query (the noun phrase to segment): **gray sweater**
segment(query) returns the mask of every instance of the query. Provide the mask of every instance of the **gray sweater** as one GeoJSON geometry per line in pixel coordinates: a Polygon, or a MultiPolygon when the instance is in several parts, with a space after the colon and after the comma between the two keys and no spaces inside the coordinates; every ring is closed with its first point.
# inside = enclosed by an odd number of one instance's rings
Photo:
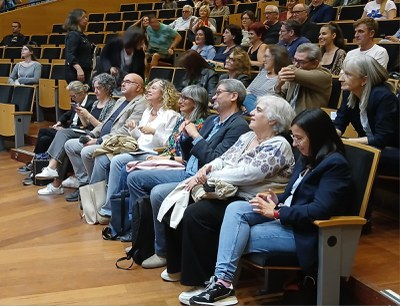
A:
{"type": "Polygon", "coordinates": [[[15,65],[9,77],[8,82],[8,83],[13,85],[17,80],[19,84],[37,84],[39,83],[39,79],[41,75],[41,65],[39,62],[33,61],[32,64],[27,67],[25,67],[21,64],[24,62],[20,62],[15,65]]]}

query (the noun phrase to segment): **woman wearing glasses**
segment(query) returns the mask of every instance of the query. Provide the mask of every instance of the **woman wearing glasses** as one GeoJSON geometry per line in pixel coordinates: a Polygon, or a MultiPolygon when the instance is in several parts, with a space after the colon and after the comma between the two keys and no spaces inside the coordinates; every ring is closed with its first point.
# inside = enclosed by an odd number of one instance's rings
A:
{"type": "Polygon", "coordinates": [[[240,48],[235,48],[231,54],[227,57],[225,64],[226,73],[220,75],[219,80],[228,79],[236,79],[242,82],[245,87],[249,85],[251,80],[250,78],[251,70],[250,59],[246,51],[240,48]]]}
{"type": "Polygon", "coordinates": [[[248,34],[249,26],[256,21],[255,15],[254,12],[247,10],[249,11],[244,11],[241,15],[242,34],[243,36],[241,44],[242,47],[248,47],[250,43],[249,40],[248,34]]]}

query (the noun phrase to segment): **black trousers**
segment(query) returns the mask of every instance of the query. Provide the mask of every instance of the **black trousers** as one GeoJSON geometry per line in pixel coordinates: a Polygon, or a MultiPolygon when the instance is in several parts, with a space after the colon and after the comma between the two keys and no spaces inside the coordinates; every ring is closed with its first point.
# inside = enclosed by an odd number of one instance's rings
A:
{"type": "Polygon", "coordinates": [[[167,229],[166,240],[167,238],[167,269],[169,273],[181,272],[181,284],[188,286],[202,286],[214,273],[218,249],[219,235],[226,207],[237,198],[232,198],[228,200],[202,200],[188,206],[181,222],[177,229],[175,230],[166,225],[167,229]]]}
{"type": "MultiPolygon", "coordinates": [[[[75,68],[71,66],[66,65],[65,68],[65,77],[67,84],[68,84],[73,81],[76,81],[77,79],[77,72],[75,68]]],[[[82,69],[84,73],[85,79],[82,83],[87,84],[90,86],[92,68],[82,68],[82,69]]]]}
{"type": "Polygon", "coordinates": [[[47,151],[57,132],[57,130],[50,128],[41,128],[38,133],[38,137],[36,143],[34,151],[35,154],[44,153],[47,151]]]}

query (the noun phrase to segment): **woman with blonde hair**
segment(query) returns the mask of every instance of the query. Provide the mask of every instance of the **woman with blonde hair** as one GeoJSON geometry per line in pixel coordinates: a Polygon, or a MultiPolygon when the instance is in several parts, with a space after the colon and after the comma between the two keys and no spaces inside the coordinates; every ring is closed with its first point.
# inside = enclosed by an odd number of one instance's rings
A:
{"type": "Polygon", "coordinates": [[[210,9],[208,5],[202,5],[199,9],[199,18],[198,18],[196,23],[193,24],[190,28],[193,33],[196,33],[199,28],[203,26],[208,27],[215,33],[216,31],[216,21],[214,18],[210,18],[210,9]]]}
{"type": "Polygon", "coordinates": [[[251,81],[251,68],[250,59],[246,51],[238,47],[233,50],[233,51],[227,58],[225,64],[226,73],[220,75],[219,80],[220,81],[224,79],[236,79],[242,82],[245,87],[249,85],[251,81]]]}
{"type": "Polygon", "coordinates": [[[370,17],[379,20],[386,20],[384,19],[390,20],[395,18],[396,17],[397,9],[395,4],[394,1],[390,0],[372,0],[365,5],[364,10],[362,17],[362,18],[366,17],[370,17]]]}

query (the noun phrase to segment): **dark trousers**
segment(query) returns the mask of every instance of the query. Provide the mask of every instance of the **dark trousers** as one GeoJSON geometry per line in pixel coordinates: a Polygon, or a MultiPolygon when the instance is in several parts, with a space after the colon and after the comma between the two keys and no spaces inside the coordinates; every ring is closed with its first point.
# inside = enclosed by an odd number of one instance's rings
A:
{"type": "MultiPolygon", "coordinates": [[[[71,66],[67,66],[66,64],[65,69],[65,77],[67,84],[68,84],[73,81],[76,81],[77,79],[77,72],[75,68],[71,66]]],[[[90,81],[92,69],[90,68],[82,68],[85,76],[85,80],[82,82],[89,85],[90,86],[91,86],[90,81]]]]}
{"type": "Polygon", "coordinates": [[[202,200],[188,206],[182,220],[176,231],[168,226],[166,237],[167,241],[167,269],[169,273],[181,272],[181,284],[189,286],[202,286],[214,273],[215,266],[218,249],[219,235],[226,207],[235,199],[223,200],[225,201],[213,200],[202,200]]]}
{"type": "Polygon", "coordinates": [[[44,153],[47,151],[56,134],[57,130],[50,128],[41,128],[38,133],[38,137],[36,143],[34,151],[35,154],[44,153]]]}

